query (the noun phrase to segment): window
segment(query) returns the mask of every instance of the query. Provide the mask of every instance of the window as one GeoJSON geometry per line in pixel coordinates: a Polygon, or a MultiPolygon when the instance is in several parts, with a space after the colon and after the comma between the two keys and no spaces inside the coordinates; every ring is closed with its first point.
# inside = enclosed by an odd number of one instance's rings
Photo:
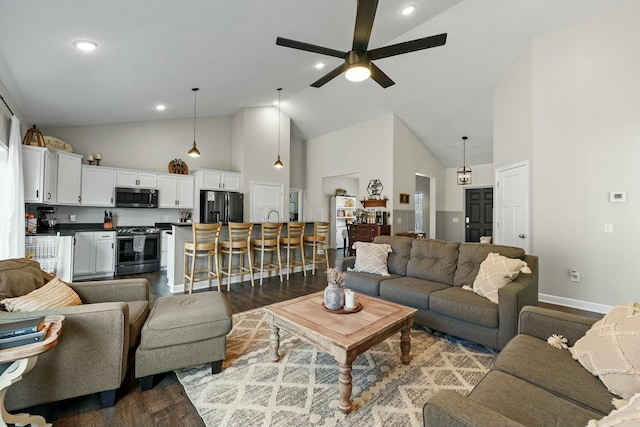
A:
{"type": "Polygon", "coordinates": [[[424,232],[423,227],[423,193],[415,193],[414,199],[415,203],[415,233],[420,233],[424,232]]]}

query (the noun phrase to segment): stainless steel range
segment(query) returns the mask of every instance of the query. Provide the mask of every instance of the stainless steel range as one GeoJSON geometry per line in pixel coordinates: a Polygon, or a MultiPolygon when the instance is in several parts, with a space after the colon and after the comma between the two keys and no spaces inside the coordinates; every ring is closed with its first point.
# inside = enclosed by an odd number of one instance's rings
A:
{"type": "Polygon", "coordinates": [[[117,236],[116,263],[115,276],[158,271],[160,267],[161,244],[160,229],[155,227],[142,226],[138,227],[120,227],[116,228],[117,236]]]}

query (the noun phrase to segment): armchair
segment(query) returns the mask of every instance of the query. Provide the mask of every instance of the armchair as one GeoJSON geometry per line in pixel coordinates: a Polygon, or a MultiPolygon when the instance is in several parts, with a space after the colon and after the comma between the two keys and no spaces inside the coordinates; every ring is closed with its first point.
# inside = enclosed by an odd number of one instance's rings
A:
{"type": "MultiPolygon", "coordinates": [[[[147,279],[122,279],[105,281],[68,283],[82,300],[83,305],[30,312],[13,313],[0,311],[0,324],[48,314],[61,314],[66,317],[58,345],[52,350],[40,356],[34,369],[8,390],[5,401],[7,409],[11,410],[100,392],[103,408],[115,404],[115,392],[123,382],[140,337],[140,331],[149,313],[149,285],[147,279]]],[[[23,295],[47,283],[53,277],[40,270],[38,262],[22,259],[0,260],[0,297],[13,297],[23,295]]]]}

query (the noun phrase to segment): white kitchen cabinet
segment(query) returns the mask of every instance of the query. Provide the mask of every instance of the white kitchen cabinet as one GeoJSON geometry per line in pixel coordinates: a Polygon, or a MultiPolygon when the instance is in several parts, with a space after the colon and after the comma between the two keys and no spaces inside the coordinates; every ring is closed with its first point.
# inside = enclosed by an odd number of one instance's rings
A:
{"type": "Polygon", "coordinates": [[[114,172],[112,169],[98,166],[82,165],[81,206],[88,206],[110,207],[114,206],[114,172]]]}
{"type": "Polygon", "coordinates": [[[118,169],[116,171],[116,187],[139,188],[146,188],[157,189],[157,174],[149,172],[132,170],[118,169]]]}
{"type": "Polygon", "coordinates": [[[82,156],[65,152],[59,151],[56,153],[57,163],[57,168],[56,203],[62,205],[80,205],[81,195],[81,166],[82,156]]]}
{"type": "Polygon", "coordinates": [[[87,232],[75,232],[75,241],[73,269],[73,276],[75,281],[79,277],[89,278],[96,277],[108,277],[113,276],[115,269],[115,243],[116,239],[115,232],[111,231],[104,231],[100,232],[92,231],[87,232]]]}
{"type": "Polygon", "coordinates": [[[24,195],[26,203],[45,203],[49,204],[56,203],[56,164],[54,156],[47,148],[30,146],[23,146],[22,151],[24,175],[24,195]]]}
{"type": "Polygon", "coordinates": [[[158,175],[158,208],[169,208],[194,209],[194,177],[188,175],[166,174],[158,175]]]}
{"type": "Polygon", "coordinates": [[[241,186],[240,182],[241,178],[241,174],[236,172],[219,171],[215,170],[199,169],[193,172],[197,176],[199,189],[204,190],[214,190],[237,191],[241,191],[241,186]]]}

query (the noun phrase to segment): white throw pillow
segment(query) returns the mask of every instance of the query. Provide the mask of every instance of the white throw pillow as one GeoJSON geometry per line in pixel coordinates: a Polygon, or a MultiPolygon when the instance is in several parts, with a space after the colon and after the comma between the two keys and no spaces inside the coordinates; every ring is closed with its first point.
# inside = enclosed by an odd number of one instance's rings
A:
{"type": "Polygon", "coordinates": [[[526,263],[519,259],[514,259],[505,257],[497,253],[489,253],[486,259],[481,263],[478,274],[473,284],[473,291],[477,294],[484,297],[497,304],[499,303],[498,290],[515,279],[520,272],[527,273],[531,272],[526,263]]]}
{"type": "Polygon", "coordinates": [[[61,307],[81,305],[82,303],[77,293],[64,282],[56,277],[41,287],[25,295],[19,297],[3,299],[0,304],[3,304],[6,310],[12,312],[28,312],[61,307]]]}
{"type": "Polygon", "coordinates": [[[352,247],[352,248],[356,250],[356,258],[354,267],[352,271],[377,274],[385,276],[390,276],[387,265],[388,255],[392,250],[390,244],[383,244],[360,242],[355,242],[352,247]]]}
{"type": "Polygon", "coordinates": [[[640,393],[633,396],[627,405],[619,409],[616,409],[600,420],[590,420],[587,427],[637,427],[640,423],[640,393]]]}
{"type": "Polygon", "coordinates": [[[578,360],[582,365],[594,375],[598,376],[610,392],[625,399],[629,399],[640,391],[640,304],[630,303],[614,307],[612,311],[594,324],[585,335],[576,342],[574,346],[569,349],[574,359],[578,360]]]}

